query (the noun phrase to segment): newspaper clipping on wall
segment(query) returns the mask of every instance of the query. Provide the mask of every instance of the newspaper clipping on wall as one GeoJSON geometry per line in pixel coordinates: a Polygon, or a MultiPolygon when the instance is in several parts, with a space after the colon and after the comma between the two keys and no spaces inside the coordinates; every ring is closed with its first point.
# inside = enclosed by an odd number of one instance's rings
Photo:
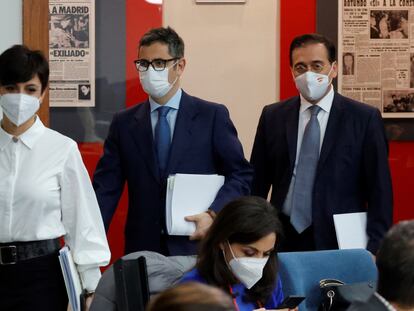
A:
{"type": "Polygon", "coordinates": [[[90,107],[95,106],[95,39],[94,35],[95,31],[94,27],[95,23],[95,0],[49,0],[49,52],[50,74],[50,106],[55,107],[90,107]]]}
{"type": "Polygon", "coordinates": [[[338,51],[339,70],[338,83],[338,89],[343,95],[371,105],[376,107],[381,111],[384,118],[414,118],[414,0],[339,0],[338,51]]]}

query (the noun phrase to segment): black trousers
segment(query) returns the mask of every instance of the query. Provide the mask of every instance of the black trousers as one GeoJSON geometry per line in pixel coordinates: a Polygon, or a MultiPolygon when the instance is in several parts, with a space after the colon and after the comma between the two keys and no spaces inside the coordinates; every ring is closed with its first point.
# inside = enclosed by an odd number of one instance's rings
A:
{"type": "Polygon", "coordinates": [[[19,262],[13,265],[0,265],[0,311],[30,311],[34,310],[51,311],[67,311],[68,300],[65,285],[58,258],[58,253],[50,255],[43,256],[32,259],[19,262]]]}

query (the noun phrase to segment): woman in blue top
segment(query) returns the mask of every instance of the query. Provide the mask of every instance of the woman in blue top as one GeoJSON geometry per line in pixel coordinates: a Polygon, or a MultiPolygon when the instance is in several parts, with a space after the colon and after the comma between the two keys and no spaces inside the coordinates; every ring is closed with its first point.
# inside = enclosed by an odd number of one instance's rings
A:
{"type": "Polygon", "coordinates": [[[243,197],[228,204],[219,212],[201,245],[197,262],[195,269],[185,274],[181,282],[196,281],[216,286],[232,294],[234,305],[238,311],[250,311],[261,308],[274,309],[283,301],[282,285],[277,272],[277,258],[276,245],[281,235],[282,227],[274,207],[264,199],[257,197],[243,197]]]}

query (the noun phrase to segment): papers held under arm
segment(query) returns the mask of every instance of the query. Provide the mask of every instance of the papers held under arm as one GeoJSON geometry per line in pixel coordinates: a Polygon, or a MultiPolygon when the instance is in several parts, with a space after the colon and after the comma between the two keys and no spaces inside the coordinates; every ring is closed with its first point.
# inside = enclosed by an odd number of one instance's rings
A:
{"type": "Polygon", "coordinates": [[[367,216],[367,212],[361,212],[359,213],[355,213],[337,214],[333,215],[336,234],[339,248],[342,249],[347,249],[366,248],[368,239],[366,231],[367,216]]]}
{"type": "Polygon", "coordinates": [[[224,183],[224,176],[218,175],[177,174],[168,178],[167,186],[166,205],[166,220],[167,230],[169,235],[190,235],[194,232],[196,228],[194,223],[185,221],[184,217],[201,213],[206,211],[210,206],[214,200],[218,192],[224,183]]]}
{"type": "Polygon", "coordinates": [[[80,280],[79,275],[74,262],[70,251],[68,247],[64,246],[59,252],[59,260],[69,300],[70,305],[73,311],[81,311],[81,306],[80,297],[82,292],[82,288],[80,280]]]}

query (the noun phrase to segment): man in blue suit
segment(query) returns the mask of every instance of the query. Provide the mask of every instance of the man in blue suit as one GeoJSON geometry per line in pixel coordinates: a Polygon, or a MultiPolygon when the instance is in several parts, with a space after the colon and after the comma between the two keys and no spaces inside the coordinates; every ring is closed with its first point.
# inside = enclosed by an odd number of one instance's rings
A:
{"type": "Polygon", "coordinates": [[[334,214],[361,212],[367,211],[368,250],[375,254],[384,235],[392,223],[392,188],[388,160],[388,146],[380,113],[376,108],[345,97],[335,92],[331,83],[336,76],[338,66],[335,60],[335,45],[324,37],[316,34],[307,34],[295,38],[290,45],[290,62],[292,75],[300,95],[275,104],[264,107],[258,126],[251,158],[251,162],[255,171],[252,187],[252,193],[266,198],[272,186],[271,201],[280,212],[280,217],[284,225],[286,238],[280,249],[287,251],[322,250],[338,248],[333,219],[334,214]]]}
{"type": "Polygon", "coordinates": [[[252,175],[252,169],[244,157],[241,144],[237,137],[237,133],[225,106],[209,102],[189,95],[180,89],[180,79],[186,64],[184,56],[184,42],[172,28],[153,28],[140,39],[138,58],[135,62],[143,88],[150,97],[147,101],[114,115],[104,147],[104,153],[98,164],[94,175],[93,182],[105,225],[108,229],[126,181],[127,182],[129,205],[125,233],[125,253],[144,250],[154,251],[167,255],[183,255],[194,254],[196,250],[196,240],[201,239],[212,222],[214,215],[228,202],[240,196],[249,194],[252,175]],[[196,223],[196,231],[190,238],[182,236],[168,236],[165,227],[165,208],[166,182],[168,175],[177,173],[198,174],[219,174],[225,176],[225,181],[208,211],[195,215],[187,215],[186,220],[196,223]]]}

